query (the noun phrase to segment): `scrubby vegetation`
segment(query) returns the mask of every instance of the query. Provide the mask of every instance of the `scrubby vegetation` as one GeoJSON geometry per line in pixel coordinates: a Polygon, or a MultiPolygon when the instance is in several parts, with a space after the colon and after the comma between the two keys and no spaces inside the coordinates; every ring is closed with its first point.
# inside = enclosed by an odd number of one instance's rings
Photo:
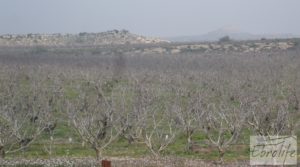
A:
{"type": "MultiPolygon", "coordinates": [[[[92,47],[21,47],[1,47],[0,54],[0,153],[2,159],[26,158],[93,157],[99,159],[114,157],[125,157],[140,158],[149,156],[196,159],[229,163],[238,160],[242,162],[249,160],[249,135],[282,135],[299,134],[300,62],[299,47],[293,45],[295,40],[282,42],[262,41],[258,44],[252,42],[253,51],[241,52],[237,50],[243,46],[250,46],[251,41],[245,44],[236,42],[229,43],[226,52],[218,49],[193,49],[194,46],[207,44],[166,44],[159,46],[164,52],[148,52],[159,45],[131,45],[92,47]],[[278,48],[260,49],[262,45],[283,46],[278,48]],[[171,52],[175,48],[179,48],[180,52],[171,52]]],[[[220,44],[211,43],[206,46],[216,46],[220,44]]]]}

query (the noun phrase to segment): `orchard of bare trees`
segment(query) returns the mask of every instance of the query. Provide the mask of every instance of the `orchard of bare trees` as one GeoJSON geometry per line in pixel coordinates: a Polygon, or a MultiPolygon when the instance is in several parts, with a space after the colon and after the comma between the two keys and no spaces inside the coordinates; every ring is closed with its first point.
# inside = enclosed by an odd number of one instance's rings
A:
{"type": "Polygon", "coordinates": [[[132,151],[140,147],[147,151],[140,153],[142,156],[151,155],[155,157],[166,156],[180,156],[184,154],[196,155],[200,153],[200,158],[205,159],[205,154],[212,154],[211,159],[223,161],[227,154],[235,151],[234,146],[241,145],[242,153],[247,153],[250,135],[299,135],[300,65],[299,47],[290,50],[240,53],[236,52],[221,53],[216,51],[207,52],[187,52],[177,55],[142,55],[137,54],[125,55],[119,52],[108,55],[92,54],[86,48],[70,51],[64,48],[50,48],[42,52],[34,53],[32,48],[19,49],[15,48],[5,48],[0,51],[0,154],[1,158],[17,156],[25,156],[30,152],[35,152],[37,156],[41,155],[68,155],[68,151],[75,147],[77,152],[82,152],[81,157],[88,150],[93,151],[93,155],[98,159],[112,152],[107,150],[123,150],[122,156],[126,156],[126,151],[122,147],[132,151]],[[69,148],[58,148],[63,143],[72,143],[69,148]],[[126,144],[119,146],[120,141],[126,144]],[[62,150],[60,154],[56,150],[62,150]]]}

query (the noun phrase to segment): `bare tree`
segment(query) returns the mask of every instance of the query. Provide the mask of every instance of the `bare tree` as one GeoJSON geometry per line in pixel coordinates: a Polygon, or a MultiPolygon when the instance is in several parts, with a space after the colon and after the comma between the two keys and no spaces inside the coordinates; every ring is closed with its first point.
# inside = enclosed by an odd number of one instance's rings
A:
{"type": "Polygon", "coordinates": [[[27,89],[24,89],[23,85],[17,82],[9,84],[6,90],[6,94],[0,109],[1,129],[1,151],[4,158],[5,153],[12,153],[23,150],[36,140],[41,133],[45,130],[47,123],[53,119],[51,110],[51,106],[49,103],[49,96],[42,90],[43,84],[42,82],[36,83],[37,82],[27,83],[25,85],[27,89]]]}
{"type": "Polygon", "coordinates": [[[174,87],[175,92],[176,92],[174,100],[172,111],[174,114],[175,120],[178,125],[182,128],[186,136],[187,140],[187,147],[188,151],[191,147],[193,142],[192,137],[196,130],[198,130],[199,126],[201,123],[203,112],[201,108],[201,99],[200,94],[197,90],[193,91],[182,88],[179,88],[175,89],[174,87]]]}
{"type": "Polygon", "coordinates": [[[112,109],[112,103],[111,92],[103,92],[101,82],[97,81],[98,82],[92,83],[86,88],[82,87],[78,87],[79,96],[74,100],[68,102],[68,109],[69,117],[75,130],[83,141],[87,142],[95,151],[97,160],[101,158],[103,150],[113,141],[119,136],[120,132],[115,126],[115,123],[118,122],[118,118],[112,109]],[[92,91],[97,93],[89,93],[87,90],[92,91]]]}
{"type": "Polygon", "coordinates": [[[1,119],[0,124],[1,122],[0,129],[0,156],[1,158],[5,158],[6,151],[5,148],[10,143],[13,138],[14,140],[14,137],[11,130],[9,126],[9,124],[6,119],[2,117],[2,116],[1,114],[1,119]]]}
{"type": "Polygon", "coordinates": [[[208,105],[204,115],[203,127],[203,131],[205,132],[207,138],[211,145],[216,147],[218,149],[220,162],[223,162],[223,158],[227,148],[232,144],[234,144],[238,139],[240,135],[243,128],[244,123],[246,116],[247,115],[243,114],[239,108],[229,107],[229,105],[223,103],[217,104],[213,103],[208,105]]]}
{"type": "MultiPolygon", "coordinates": [[[[144,113],[145,122],[141,123],[144,129],[143,134],[143,139],[147,147],[151,152],[154,156],[158,157],[171,143],[175,141],[175,138],[178,132],[178,129],[172,115],[172,104],[166,99],[162,95],[163,92],[157,92],[152,88],[147,88],[143,92],[143,96],[147,102],[147,104],[141,104],[144,106],[143,115],[144,113]]],[[[159,91],[163,91],[160,88],[159,91]]],[[[142,102],[143,103],[146,101],[142,102]]]]}
{"type": "Polygon", "coordinates": [[[142,136],[147,118],[145,109],[150,105],[151,101],[145,97],[145,94],[143,93],[144,89],[142,85],[136,82],[132,87],[122,89],[122,90],[119,91],[122,92],[118,97],[120,97],[120,100],[118,113],[121,114],[120,125],[122,128],[123,126],[121,136],[123,136],[128,142],[130,144],[137,141],[142,141],[143,137],[142,136]]]}
{"type": "Polygon", "coordinates": [[[294,129],[294,123],[293,125],[292,115],[289,110],[288,107],[288,102],[284,101],[279,102],[274,100],[270,95],[266,100],[261,99],[257,99],[256,101],[251,103],[248,107],[248,117],[247,122],[250,127],[254,132],[255,134],[263,136],[289,135],[291,135],[294,129]]]}

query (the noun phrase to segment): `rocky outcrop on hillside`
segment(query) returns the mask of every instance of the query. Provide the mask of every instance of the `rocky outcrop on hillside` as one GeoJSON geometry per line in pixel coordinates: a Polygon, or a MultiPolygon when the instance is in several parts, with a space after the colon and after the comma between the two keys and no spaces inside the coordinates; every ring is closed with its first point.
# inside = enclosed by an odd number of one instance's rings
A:
{"type": "Polygon", "coordinates": [[[125,30],[114,30],[105,32],[97,33],[85,33],[85,32],[77,34],[35,34],[17,35],[13,35],[9,34],[0,36],[0,46],[77,46],[94,45],[127,44],[152,44],[168,42],[157,38],[151,38],[130,33],[129,31],[125,30]]]}

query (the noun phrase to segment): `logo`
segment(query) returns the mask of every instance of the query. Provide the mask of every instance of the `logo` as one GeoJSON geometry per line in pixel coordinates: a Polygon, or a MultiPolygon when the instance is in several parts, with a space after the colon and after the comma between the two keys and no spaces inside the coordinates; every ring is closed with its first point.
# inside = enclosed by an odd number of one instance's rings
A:
{"type": "Polygon", "coordinates": [[[297,137],[295,136],[251,136],[250,139],[250,165],[296,165],[297,163],[297,137]]]}

